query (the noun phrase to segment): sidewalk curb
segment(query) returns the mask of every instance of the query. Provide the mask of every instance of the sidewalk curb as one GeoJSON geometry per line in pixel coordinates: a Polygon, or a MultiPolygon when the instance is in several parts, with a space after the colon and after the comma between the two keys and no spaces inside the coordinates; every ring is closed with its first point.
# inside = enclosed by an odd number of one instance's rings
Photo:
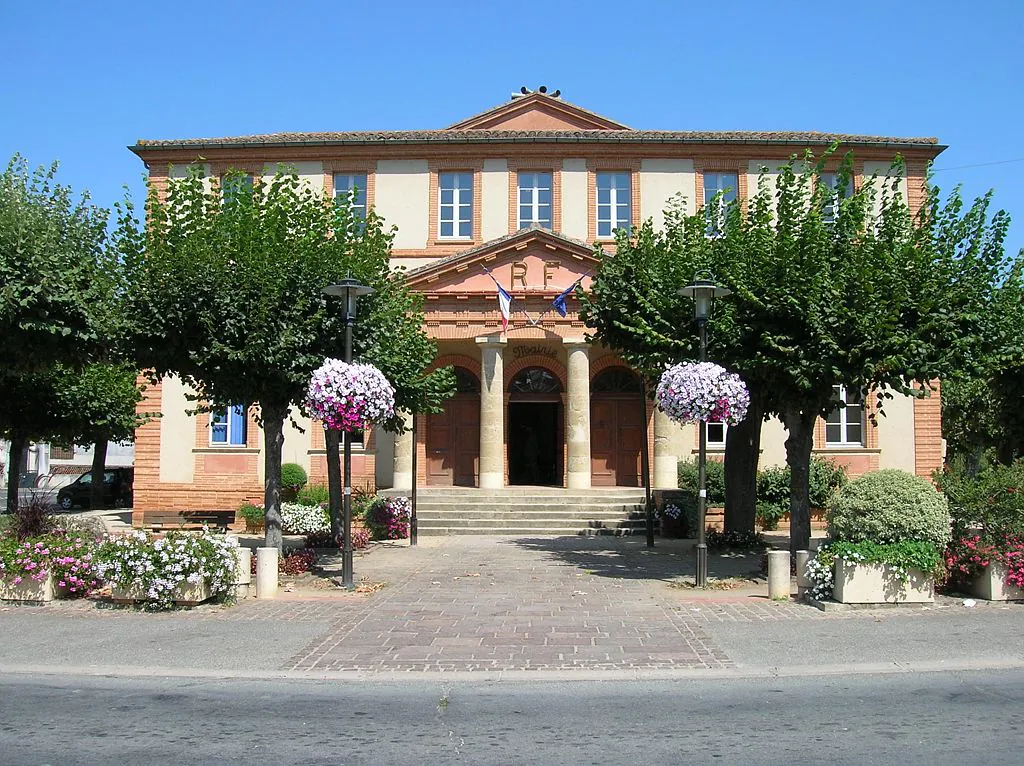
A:
{"type": "Polygon", "coordinates": [[[331,681],[385,684],[402,683],[470,682],[489,683],[555,682],[650,681],[739,680],[876,675],[1024,670],[1024,658],[1016,659],[837,664],[833,665],[799,665],[779,667],[741,667],[700,670],[692,669],[587,670],[537,671],[524,670],[504,671],[341,671],[337,672],[276,670],[260,671],[233,671],[179,668],[96,666],[0,665],[0,676],[91,677],[130,678],[184,678],[222,680],[306,681],[315,682],[331,681]]]}

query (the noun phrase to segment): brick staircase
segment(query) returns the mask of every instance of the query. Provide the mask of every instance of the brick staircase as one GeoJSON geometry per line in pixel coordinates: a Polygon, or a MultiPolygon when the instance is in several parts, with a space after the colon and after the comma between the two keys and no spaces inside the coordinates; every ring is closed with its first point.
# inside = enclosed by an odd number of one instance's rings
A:
{"type": "MultiPolygon", "coordinates": [[[[548,487],[517,487],[492,490],[456,487],[424,487],[417,490],[418,535],[527,535],[544,536],[567,535],[614,535],[645,534],[644,490],[640,488],[610,488],[574,490],[548,487]]],[[[408,494],[385,489],[381,494],[408,494]]]]}

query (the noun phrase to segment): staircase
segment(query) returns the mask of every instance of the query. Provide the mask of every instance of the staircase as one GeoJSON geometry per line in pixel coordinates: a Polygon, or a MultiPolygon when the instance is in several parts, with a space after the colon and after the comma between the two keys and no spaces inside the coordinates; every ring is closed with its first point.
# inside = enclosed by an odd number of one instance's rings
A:
{"type": "MultiPolygon", "coordinates": [[[[516,487],[486,489],[455,487],[426,487],[417,489],[418,535],[523,535],[544,536],[567,535],[618,535],[643,534],[645,530],[644,505],[645,497],[643,488],[612,488],[574,490],[548,487],[516,487]]],[[[407,494],[386,489],[382,494],[407,494]]]]}

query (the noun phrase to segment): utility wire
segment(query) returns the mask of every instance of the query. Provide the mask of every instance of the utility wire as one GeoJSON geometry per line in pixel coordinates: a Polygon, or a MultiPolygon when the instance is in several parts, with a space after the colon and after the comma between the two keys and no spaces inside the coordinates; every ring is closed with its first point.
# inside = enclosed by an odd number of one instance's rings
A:
{"type": "Polygon", "coordinates": [[[930,172],[939,172],[990,166],[1014,163],[1020,162],[1024,162],[1024,158],[1015,158],[1017,159],[1012,159],[982,163],[951,167],[941,168],[933,168],[930,172]]]}

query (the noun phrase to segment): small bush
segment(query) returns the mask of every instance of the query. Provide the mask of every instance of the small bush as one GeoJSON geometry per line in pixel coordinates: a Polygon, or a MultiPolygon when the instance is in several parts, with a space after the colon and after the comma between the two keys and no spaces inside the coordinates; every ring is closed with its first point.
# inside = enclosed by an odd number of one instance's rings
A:
{"type": "Polygon", "coordinates": [[[772,531],[777,530],[781,519],[789,510],[788,505],[785,506],[772,503],[757,502],[756,507],[756,519],[765,531],[772,531]]]}
{"type": "MultiPolygon", "coordinates": [[[[826,459],[813,457],[809,467],[809,500],[812,508],[827,508],[834,493],[848,482],[844,468],[826,459]]],[[[791,481],[791,473],[788,466],[770,466],[758,472],[757,481],[757,499],[759,504],[764,503],[781,507],[788,513],[790,503],[791,481]]]]}
{"type": "Polygon", "coordinates": [[[884,469],[866,474],[849,483],[837,493],[827,515],[830,536],[836,540],[855,542],[869,541],[881,545],[913,541],[929,542],[941,551],[950,540],[950,517],[947,499],[925,479],[896,469],[884,469]]]}
{"type": "Polygon", "coordinates": [[[706,530],[705,539],[708,549],[712,550],[721,549],[750,549],[759,550],[768,546],[761,535],[755,532],[720,531],[710,528],[706,530]]]}
{"type": "Polygon", "coordinates": [[[306,484],[298,493],[294,501],[298,504],[306,506],[318,506],[327,504],[329,501],[329,491],[327,486],[318,484],[306,484]]]}
{"type": "Polygon", "coordinates": [[[296,503],[281,503],[282,528],[283,534],[298,535],[308,535],[323,531],[330,532],[330,520],[328,512],[324,507],[303,505],[296,503]]]}
{"type": "Polygon", "coordinates": [[[390,539],[392,540],[408,538],[411,515],[411,503],[407,497],[389,497],[380,499],[371,506],[365,517],[365,522],[373,539],[378,540],[390,539]]]}
{"type": "Polygon", "coordinates": [[[50,533],[57,527],[56,518],[52,513],[50,505],[39,496],[34,493],[29,502],[20,504],[12,520],[10,528],[19,540],[37,537],[50,533]]]}
{"type": "MultiPolygon", "coordinates": [[[[329,528],[328,530],[311,534],[306,536],[306,548],[337,548],[331,536],[329,528]]],[[[354,549],[362,549],[367,547],[371,540],[370,533],[364,529],[352,529],[352,544],[354,549]]]]}
{"type": "Polygon", "coordinates": [[[238,510],[238,515],[248,524],[259,526],[265,524],[265,510],[262,506],[254,504],[250,502],[246,502],[241,504],[238,510]]]}
{"type": "Polygon", "coordinates": [[[935,475],[939,486],[949,501],[951,515],[956,531],[962,533],[980,529],[985,540],[993,542],[1012,537],[1024,539],[1024,458],[1009,465],[1003,465],[987,457],[975,471],[969,470],[963,460],[957,460],[944,471],[935,475]]]}
{"type": "MultiPolygon", "coordinates": [[[[725,501],[725,485],[724,462],[709,459],[706,463],[706,486],[708,503],[712,505],[722,505],[725,501]]],[[[699,467],[696,460],[679,461],[677,470],[679,488],[691,491],[696,497],[699,487],[699,467]]]]}
{"type": "Polygon", "coordinates": [[[304,488],[308,481],[308,477],[305,470],[300,465],[293,463],[284,463],[281,468],[281,489],[282,499],[291,502],[297,498],[299,492],[304,488]]]}

